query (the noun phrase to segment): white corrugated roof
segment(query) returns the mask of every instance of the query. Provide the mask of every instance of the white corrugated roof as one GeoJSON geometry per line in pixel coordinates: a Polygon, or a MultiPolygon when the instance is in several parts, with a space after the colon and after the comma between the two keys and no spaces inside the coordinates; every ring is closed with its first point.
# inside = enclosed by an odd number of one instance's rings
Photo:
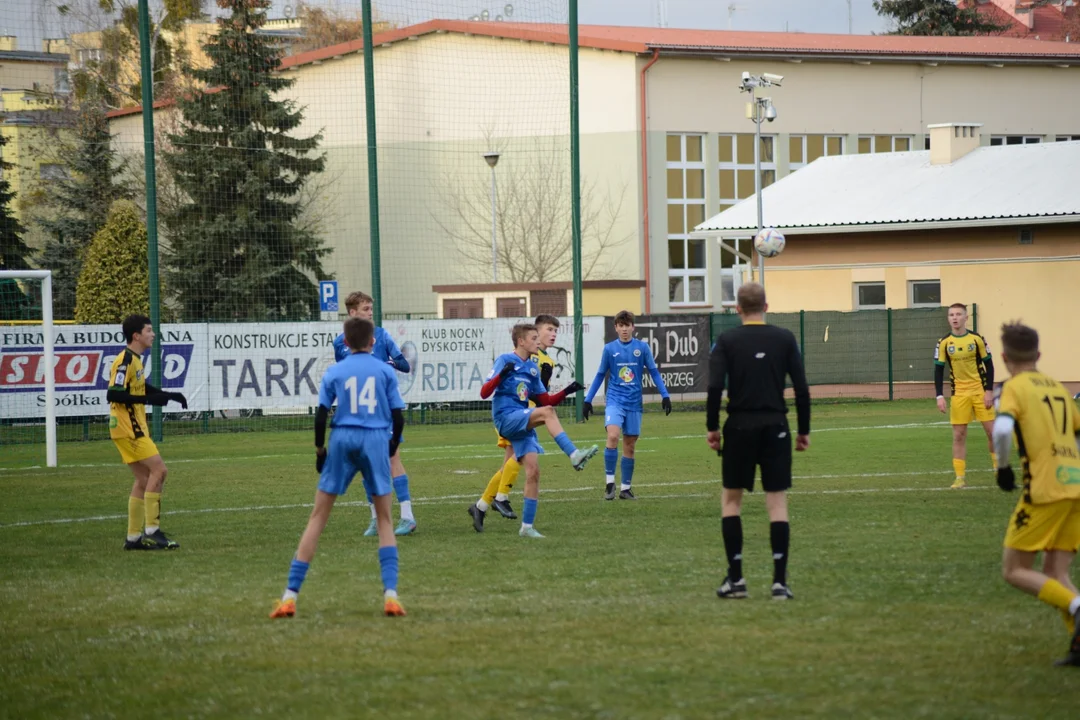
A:
{"type": "MultiPolygon", "coordinates": [[[[1039,217],[1043,223],[1061,216],[1080,216],[1080,192],[1076,191],[1080,172],[1080,141],[978,148],[948,165],[930,165],[930,151],[833,156],[819,159],[763,190],[763,224],[786,231],[825,232],[840,228],[850,231],[897,229],[896,225],[926,227],[961,226],[999,221],[1003,224],[1021,224],[1039,217]]],[[[757,230],[756,202],[753,196],[697,226],[696,233],[725,234],[734,231],[757,230]]]]}

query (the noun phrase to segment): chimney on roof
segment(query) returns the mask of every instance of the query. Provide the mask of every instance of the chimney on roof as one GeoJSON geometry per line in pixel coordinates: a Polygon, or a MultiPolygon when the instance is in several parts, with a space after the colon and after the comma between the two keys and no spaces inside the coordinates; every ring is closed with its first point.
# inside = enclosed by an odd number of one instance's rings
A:
{"type": "Polygon", "coordinates": [[[981,145],[980,137],[982,124],[978,123],[943,123],[929,125],[930,141],[930,157],[931,165],[951,164],[981,145]]]}
{"type": "Polygon", "coordinates": [[[10,35],[0,35],[0,51],[17,51],[17,40],[16,36],[10,35]]]}

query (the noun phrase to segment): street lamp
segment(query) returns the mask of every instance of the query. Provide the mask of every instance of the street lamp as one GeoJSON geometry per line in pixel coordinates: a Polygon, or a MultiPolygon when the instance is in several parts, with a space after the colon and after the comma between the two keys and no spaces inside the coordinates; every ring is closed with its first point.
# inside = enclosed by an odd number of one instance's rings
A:
{"type": "MultiPolygon", "coordinates": [[[[747,107],[747,117],[755,123],[755,140],[754,147],[755,169],[755,193],[757,209],[757,232],[761,233],[763,226],[761,160],[761,125],[763,121],[773,122],[778,115],[770,97],[757,97],[756,92],[758,88],[777,87],[781,85],[784,76],[766,73],[756,77],[743,71],[739,91],[750,93],[752,98],[747,107]]],[[[759,252],[758,261],[759,282],[764,286],[764,257],[759,252]]]]}
{"type": "Polygon", "coordinates": [[[491,169],[491,240],[492,262],[493,282],[498,283],[497,260],[497,231],[496,198],[497,197],[495,169],[500,157],[500,153],[496,152],[489,152],[482,155],[491,169]]]}

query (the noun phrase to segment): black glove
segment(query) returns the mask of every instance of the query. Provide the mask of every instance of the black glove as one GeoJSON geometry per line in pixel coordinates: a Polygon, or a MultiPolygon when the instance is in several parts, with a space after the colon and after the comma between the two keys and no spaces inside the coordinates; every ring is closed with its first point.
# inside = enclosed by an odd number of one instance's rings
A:
{"type": "Polygon", "coordinates": [[[565,395],[568,396],[586,388],[583,385],[575,380],[570,383],[564,390],[565,395]]]}
{"type": "Polygon", "coordinates": [[[501,369],[499,377],[503,380],[510,376],[515,371],[513,363],[508,363],[501,369]]]}
{"type": "Polygon", "coordinates": [[[1017,486],[1014,472],[1010,465],[997,469],[996,480],[1000,489],[1007,492],[1011,492],[1015,490],[1017,486]]]}
{"type": "Polygon", "coordinates": [[[666,415],[670,415],[672,408],[671,402],[669,397],[664,397],[662,400],[662,408],[666,415]]]}
{"type": "Polygon", "coordinates": [[[316,448],[316,468],[317,472],[321,473],[324,467],[327,455],[325,448],[316,448]]]}
{"type": "Polygon", "coordinates": [[[169,400],[179,403],[183,409],[187,410],[188,404],[186,398],[182,393],[175,392],[168,393],[169,400]]]}
{"type": "Polygon", "coordinates": [[[593,407],[591,402],[583,402],[583,419],[587,421],[593,413],[593,407]]]}

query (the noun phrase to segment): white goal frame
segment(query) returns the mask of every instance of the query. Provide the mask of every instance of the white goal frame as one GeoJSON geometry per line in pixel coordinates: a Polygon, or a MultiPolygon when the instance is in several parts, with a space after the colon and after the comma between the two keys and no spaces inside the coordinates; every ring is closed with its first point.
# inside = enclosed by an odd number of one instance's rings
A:
{"type": "Polygon", "coordinates": [[[55,367],[52,280],[51,270],[0,270],[0,279],[34,279],[41,280],[43,348],[46,412],[45,422],[46,426],[46,466],[52,468],[57,466],[57,434],[55,392],[55,367]]]}

